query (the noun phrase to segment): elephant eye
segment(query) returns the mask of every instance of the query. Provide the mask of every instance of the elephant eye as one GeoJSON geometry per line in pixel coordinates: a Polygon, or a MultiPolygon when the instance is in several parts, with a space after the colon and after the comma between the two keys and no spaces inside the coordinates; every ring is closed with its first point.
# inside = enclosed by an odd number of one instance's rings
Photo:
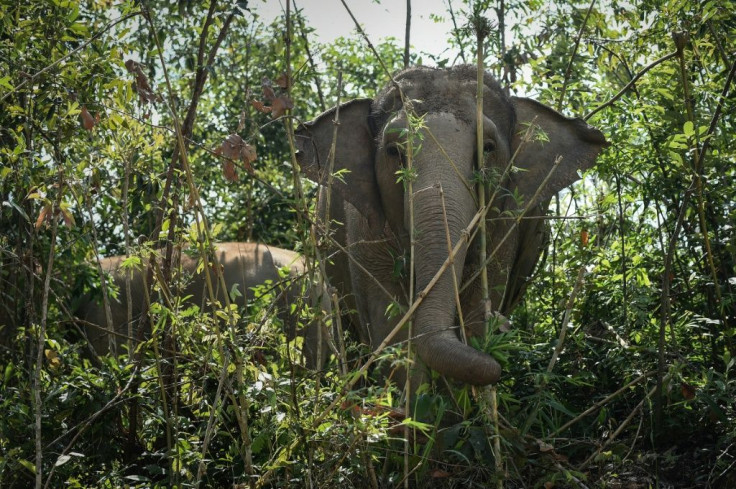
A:
{"type": "Polygon", "coordinates": [[[483,151],[485,153],[490,153],[495,151],[496,150],[496,146],[495,141],[491,140],[487,140],[484,142],[483,151]]]}
{"type": "Polygon", "coordinates": [[[386,151],[387,155],[393,158],[398,158],[402,157],[402,152],[400,148],[396,144],[392,144],[386,147],[386,151]]]}

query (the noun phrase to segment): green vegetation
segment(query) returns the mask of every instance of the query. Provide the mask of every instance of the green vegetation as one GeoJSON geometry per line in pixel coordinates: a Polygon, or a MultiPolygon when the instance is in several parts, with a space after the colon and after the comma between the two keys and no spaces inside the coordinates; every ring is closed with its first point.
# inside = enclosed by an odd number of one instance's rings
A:
{"type": "MultiPolygon", "coordinates": [[[[736,165],[736,82],[736,4],[730,1],[648,0],[640,2],[478,1],[474,5],[493,25],[484,47],[485,66],[504,85],[599,127],[611,143],[587,178],[551,203],[549,244],[525,298],[513,314],[513,330],[492,334],[480,346],[504,363],[504,377],[497,387],[500,454],[486,416],[484,393],[436,380],[422,388],[407,414],[399,387],[372,372],[344,392],[367,352],[346,334],[346,371],[333,359],[321,373],[304,369],[298,339],[288,341],[272,308],[269,289],[246,310],[234,311],[225,304],[181,307],[174,298],[182,280],[171,260],[183,245],[231,240],[264,241],[321,258],[319,244],[309,232],[315,187],[293,170],[289,140],[295,125],[348,98],[373,95],[404,62],[401,41],[375,42],[375,53],[358,34],[330,45],[317,45],[307,19],[294,10],[267,26],[247,10],[247,2],[125,2],[111,9],[106,1],[35,0],[0,4],[0,487],[324,487],[452,487],[736,487],[736,165]],[[164,268],[151,277],[151,336],[134,355],[118,343],[119,357],[91,357],[73,320],[73,310],[84,293],[103,294],[95,259],[98,253],[148,256],[156,248],[164,258],[164,268]]],[[[442,66],[475,61],[475,33],[466,27],[470,6],[458,0],[439,16],[455,19],[451,53],[412,53],[413,61],[442,66]]],[[[378,358],[383,373],[406,360],[406,352],[393,347],[378,358]]]]}

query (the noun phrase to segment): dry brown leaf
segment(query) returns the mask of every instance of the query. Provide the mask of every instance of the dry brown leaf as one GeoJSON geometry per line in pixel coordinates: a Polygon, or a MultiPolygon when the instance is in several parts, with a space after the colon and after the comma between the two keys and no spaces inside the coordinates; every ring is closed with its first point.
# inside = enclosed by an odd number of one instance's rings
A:
{"type": "Polygon", "coordinates": [[[224,159],[223,162],[223,174],[228,181],[233,182],[238,181],[238,177],[234,163],[228,159],[224,159]]]}
{"type": "Polygon", "coordinates": [[[554,450],[553,446],[543,441],[538,439],[539,440],[536,440],[540,452],[544,453],[549,452],[554,450]]]}
{"type": "Polygon", "coordinates": [[[285,74],[287,73],[283,73],[275,80],[275,84],[281,88],[285,89],[289,88],[290,84],[290,82],[289,77],[285,74]]]}
{"type": "Polygon", "coordinates": [[[45,205],[41,210],[37,219],[35,223],[35,229],[38,230],[44,223],[49,221],[50,205],[45,205]]]}
{"type": "Polygon", "coordinates": [[[256,110],[260,112],[265,113],[271,112],[271,107],[267,106],[261,102],[256,100],[251,100],[251,104],[256,110]]]}
{"type": "Polygon", "coordinates": [[[241,148],[240,157],[241,161],[248,166],[257,159],[257,154],[256,149],[252,146],[246,143],[245,142],[241,148]]]}
{"type": "Polygon", "coordinates": [[[241,146],[245,143],[241,137],[237,134],[230,134],[225,140],[221,146],[222,150],[222,155],[227,158],[234,159],[240,159],[240,154],[241,146]]]}
{"type": "Polygon", "coordinates": [[[236,168],[232,160],[241,160],[246,171],[252,174],[253,170],[251,163],[256,160],[257,156],[256,149],[247,143],[237,134],[230,134],[225,140],[220,147],[215,149],[215,154],[225,157],[226,161],[223,164],[223,175],[230,181],[236,181],[238,178],[236,168]]]}
{"type": "Polygon", "coordinates": [[[87,106],[82,106],[80,115],[82,122],[82,126],[86,131],[91,131],[99,120],[99,113],[96,118],[91,115],[86,107],[87,106]]]}
{"type": "Polygon", "coordinates": [[[274,90],[269,86],[267,85],[263,85],[263,92],[264,96],[268,101],[273,102],[273,101],[276,97],[274,90]]]}
{"type": "Polygon", "coordinates": [[[433,469],[430,473],[430,477],[435,478],[446,478],[452,475],[448,472],[440,469],[433,469]]]}
{"type": "Polygon", "coordinates": [[[137,92],[142,103],[154,103],[160,101],[161,97],[152,89],[146,76],[143,72],[141,65],[133,60],[127,60],[125,63],[126,69],[131,73],[135,75],[134,85],[137,92]]]}
{"type": "Polygon", "coordinates": [[[65,226],[69,228],[73,228],[75,225],[75,221],[73,215],[69,209],[65,208],[61,208],[60,210],[65,226]]]}
{"type": "Polygon", "coordinates": [[[684,398],[689,401],[689,400],[693,400],[696,396],[696,391],[695,387],[687,383],[683,382],[681,384],[681,392],[684,398]]]}
{"type": "Polygon", "coordinates": [[[286,95],[284,94],[273,99],[272,104],[272,117],[275,118],[281,117],[286,111],[294,107],[293,101],[286,95]]]}

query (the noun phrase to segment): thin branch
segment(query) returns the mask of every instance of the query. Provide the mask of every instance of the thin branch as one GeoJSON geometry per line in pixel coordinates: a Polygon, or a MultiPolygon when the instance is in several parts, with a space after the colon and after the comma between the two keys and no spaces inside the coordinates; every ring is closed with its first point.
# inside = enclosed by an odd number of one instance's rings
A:
{"type": "Polygon", "coordinates": [[[321,79],[318,75],[318,71],[310,47],[303,18],[301,14],[297,9],[296,0],[293,0],[294,9],[296,14],[295,16],[299,26],[299,35],[303,42],[308,63],[313,74],[313,81],[315,85],[320,103],[320,107],[323,112],[327,110],[327,108],[321,86],[321,79]]]}
{"type": "Polygon", "coordinates": [[[704,138],[704,142],[698,158],[697,167],[702,168],[704,158],[706,153],[713,133],[714,133],[721,115],[724,102],[727,100],[731,84],[736,74],[736,59],[734,59],[719,99],[716,108],[710,122],[708,132],[704,138]]]}
{"type": "Polygon", "coordinates": [[[647,402],[654,394],[658,389],[657,385],[648,392],[648,393],[635,407],[623,422],[618,427],[595,452],[588,457],[577,469],[583,472],[587,466],[596,459],[597,456],[606,449],[631,422],[636,414],[640,412],[645,402],[647,402]]]}
{"type": "Polygon", "coordinates": [[[614,104],[619,99],[646,73],[653,68],[662,63],[677,56],[678,52],[672,52],[654,61],[645,67],[632,78],[627,85],[609,100],[598,107],[583,117],[583,120],[587,121],[594,115],[604,109],[614,104]]]}
{"type": "MultiPolygon", "coordinates": [[[[214,242],[198,191],[195,185],[187,153],[187,147],[184,139],[183,128],[174,107],[173,98],[174,94],[166,65],[163,59],[163,51],[149,10],[146,7],[145,16],[147,21],[151,28],[151,32],[158,48],[159,57],[167,88],[171,113],[176,133],[176,139],[180,162],[195,210],[195,218],[201,219],[201,224],[196,227],[203,235],[199,242],[200,250],[205,257],[208,253],[212,260],[220,289],[227,290],[222,270],[216,253],[212,252],[211,248],[205,249],[205,242],[209,245],[214,242]]],[[[200,485],[205,468],[206,455],[214,426],[214,413],[219,410],[224,378],[221,376],[212,406],[202,446],[200,463],[197,471],[196,486],[200,485]]],[[[232,19],[232,13],[224,23],[219,36],[209,54],[208,63],[211,63],[232,19]]],[[[234,332],[236,320],[231,307],[228,294],[223,294],[229,330],[234,332]]],[[[204,267],[206,283],[211,298],[215,298],[210,273],[210,267],[204,267]]],[[[226,349],[223,357],[224,373],[230,361],[231,349],[226,349]]],[[[190,113],[196,112],[196,108],[192,109],[191,105],[196,105],[201,90],[195,87],[194,96],[196,97],[190,106],[190,113]]],[[[218,330],[217,346],[222,350],[222,340],[218,330]]],[[[198,79],[203,86],[206,77],[206,72],[198,79]]],[[[203,30],[202,37],[206,37],[206,31],[203,30]]]]}
{"type": "Polygon", "coordinates": [[[404,68],[408,68],[410,63],[410,41],[411,19],[411,0],[406,0],[406,11],[405,34],[404,56],[403,60],[404,64],[404,68]]]}
{"type": "Polygon", "coordinates": [[[459,55],[463,62],[463,63],[467,63],[464,51],[464,46],[461,39],[460,34],[460,29],[458,28],[454,12],[452,6],[452,0],[447,0],[447,7],[453,26],[452,32],[455,39],[458,44],[459,50],[459,55]]]}
{"type": "MultiPolygon", "coordinates": [[[[340,0],[346,10],[353,21],[360,35],[361,35],[376,58],[393,85],[400,90],[400,88],[393,76],[391,70],[389,70],[385,63],[361,26],[344,0],[340,0]]],[[[403,102],[403,92],[401,92],[401,97],[403,102]]]]}
{"type": "Polygon", "coordinates": [[[502,74],[503,88],[507,95],[509,95],[510,86],[509,75],[511,67],[510,63],[507,67],[506,60],[505,18],[506,10],[504,0],[500,0],[499,6],[496,10],[498,21],[498,29],[500,44],[500,55],[502,74]]]}
{"type": "Polygon", "coordinates": [[[585,411],[563,425],[552,433],[545,437],[545,439],[550,439],[555,437],[588,415],[593,413],[612,400],[635,385],[655,374],[655,371],[650,371],[638,377],[598,402],[594,404],[585,411]]]}
{"type": "Polygon", "coordinates": [[[571,55],[565,72],[563,84],[557,106],[557,110],[561,111],[572,67],[573,62],[581,41],[582,35],[585,29],[596,0],[592,0],[582,24],[581,25],[574,44],[573,51],[571,55]]]}
{"type": "Polygon", "coordinates": [[[560,335],[555,349],[547,367],[547,374],[551,373],[563,348],[566,335],[567,326],[569,323],[575,300],[582,287],[586,269],[585,266],[581,266],[578,272],[577,279],[568,299],[561,327],[560,335]]]}
{"type": "Polygon", "coordinates": [[[686,190],[681,203],[680,208],[673,233],[670,237],[668,247],[664,259],[660,306],[660,318],[658,346],[657,390],[655,400],[655,434],[659,433],[661,428],[663,405],[663,383],[665,367],[665,358],[666,328],[671,322],[670,311],[671,307],[670,296],[671,274],[672,264],[678,238],[690,200],[694,187],[694,183],[686,190]]]}

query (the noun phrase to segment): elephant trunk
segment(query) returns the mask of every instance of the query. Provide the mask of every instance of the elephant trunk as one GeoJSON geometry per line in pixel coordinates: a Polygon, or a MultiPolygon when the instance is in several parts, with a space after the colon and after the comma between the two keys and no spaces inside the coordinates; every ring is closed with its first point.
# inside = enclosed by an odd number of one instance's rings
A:
{"type": "MultiPolygon", "coordinates": [[[[501,367],[495,359],[461,342],[457,334],[455,288],[452,272],[454,268],[458,285],[460,284],[468,245],[462,247],[454,259],[454,266],[447,269],[430,291],[416,312],[414,333],[417,352],[422,360],[431,368],[447,376],[468,384],[485,385],[497,382],[501,374],[501,367]]],[[[448,254],[447,236],[448,230],[453,247],[462,236],[463,229],[470,221],[475,209],[474,203],[466,189],[444,189],[446,206],[442,206],[442,199],[434,192],[418,192],[415,197],[417,221],[416,278],[417,290],[423,290],[437,272],[448,254]]]]}

